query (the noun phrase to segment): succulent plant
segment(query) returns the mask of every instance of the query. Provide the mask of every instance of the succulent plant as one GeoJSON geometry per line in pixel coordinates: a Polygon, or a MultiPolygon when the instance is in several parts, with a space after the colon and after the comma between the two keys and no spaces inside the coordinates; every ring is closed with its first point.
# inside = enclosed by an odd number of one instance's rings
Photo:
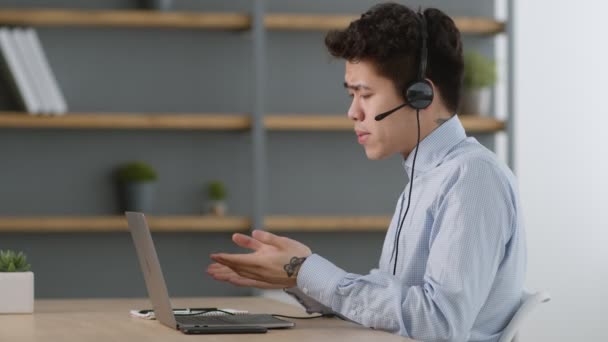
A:
{"type": "Polygon", "coordinates": [[[26,256],[23,252],[16,253],[11,250],[5,250],[7,251],[0,250],[0,272],[25,272],[30,271],[31,265],[27,263],[26,256]]]}
{"type": "Polygon", "coordinates": [[[476,51],[467,51],[464,55],[464,86],[468,89],[477,89],[493,85],[496,81],[497,78],[495,61],[487,57],[476,51]]]}
{"type": "Polygon", "coordinates": [[[207,184],[207,189],[208,195],[211,200],[219,201],[224,200],[227,196],[226,190],[224,184],[220,181],[212,181],[207,184]]]}
{"type": "Polygon", "coordinates": [[[157,174],[153,167],[148,164],[140,161],[136,161],[125,164],[118,168],[117,173],[117,177],[118,181],[122,183],[133,182],[146,182],[155,181],[157,178],[157,174]]]}

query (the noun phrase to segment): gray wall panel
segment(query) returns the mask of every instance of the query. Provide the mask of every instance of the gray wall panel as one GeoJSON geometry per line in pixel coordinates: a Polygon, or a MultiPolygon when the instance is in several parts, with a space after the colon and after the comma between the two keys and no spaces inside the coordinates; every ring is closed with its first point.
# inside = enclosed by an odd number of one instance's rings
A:
{"type": "Polygon", "coordinates": [[[153,30],[48,28],[39,30],[42,43],[72,111],[133,111],[156,112],[249,112],[250,64],[245,62],[250,56],[250,41],[248,33],[198,31],[194,30],[153,30]]]}
{"type": "Polygon", "coordinates": [[[164,131],[156,132],[128,131],[119,132],[58,130],[0,130],[0,155],[3,161],[1,174],[3,183],[0,192],[0,215],[96,215],[117,213],[118,208],[111,174],[116,166],[132,160],[143,160],[149,162],[159,174],[154,214],[192,214],[201,213],[206,197],[203,184],[211,179],[222,179],[226,184],[230,197],[228,201],[230,213],[250,214],[251,179],[249,173],[251,163],[249,150],[250,138],[248,133],[225,133],[164,131]]]}

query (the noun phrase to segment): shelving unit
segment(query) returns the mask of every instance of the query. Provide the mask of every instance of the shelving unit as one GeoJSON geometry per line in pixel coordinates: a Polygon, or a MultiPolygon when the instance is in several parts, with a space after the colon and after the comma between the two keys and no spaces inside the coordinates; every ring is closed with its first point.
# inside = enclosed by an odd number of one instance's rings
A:
{"type": "MultiPolygon", "coordinates": [[[[252,132],[254,164],[254,198],[252,202],[252,217],[231,217],[219,218],[199,216],[154,217],[150,218],[151,229],[158,232],[228,232],[247,231],[252,227],[261,227],[274,232],[304,231],[311,232],[356,231],[385,231],[390,221],[389,216],[267,216],[265,199],[262,193],[267,191],[265,178],[266,150],[266,133],[270,131],[352,131],[354,125],[342,114],[312,114],[298,113],[266,114],[263,99],[265,95],[264,76],[266,69],[265,53],[268,30],[285,31],[322,31],[346,27],[357,16],[346,14],[336,15],[314,14],[268,13],[262,1],[255,1],[253,13],[183,12],[160,12],[140,10],[77,10],[55,9],[0,9],[0,25],[23,25],[45,27],[114,27],[135,28],[192,29],[235,31],[251,30],[256,71],[252,88],[254,95],[253,113],[71,113],[58,117],[33,116],[18,112],[0,112],[0,128],[146,130],[200,130],[243,131],[252,132]]],[[[0,232],[103,232],[126,231],[126,220],[119,216],[93,217],[0,217],[0,232]]],[[[483,17],[455,17],[454,21],[463,34],[482,35],[493,35],[507,32],[507,26],[505,22],[483,17]]],[[[481,115],[460,115],[461,120],[468,133],[479,134],[491,134],[509,129],[509,122],[481,115]]]]}
{"type": "MultiPolygon", "coordinates": [[[[2,9],[0,13],[0,24],[43,26],[109,27],[154,28],[233,30],[249,30],[252,26],[252,19],[250,15],[241,13],[194,12],[160,12],[141,10],[67,10],[45,9],[2,9]]],[[[269,13],[264,16],[264,25],[267,30],[278,30],[319,31],[346,27],[350,22],[359,16],[353,15],[296,14],[284,13],[269,13]]],[[[456,17],[455,21],[457,26],[463,33],[472,34],[493,34],[504,32],[506,24],[491,19],[470,17],[456,17]]]]}
{"type": "MultiPolygon", "coordinates": [[[[109,171],[119,162],[137,158],[156,166],[159,176],[155,206],[163,211],[146,213],[172,294],[183,297],[202,292],[214,296],[243,295],[248,290],[216,284],[203,274],[211,253],[237,251],[229,236],[259,228],[275,233],[302,237],[313,250],[350,271],[361,274],[376,266],[375,256],[390,223],[394,199],[404,180],[401,166],[368,162],[354,140],[353,123],[346,117],[341,83],[342,63],[329,64],[321,40],[325,31],[344,28],[359,15],[364,2],[338,1],[328,6],[325,2],[274,2],[259,0],[232,2],[175,2],[185,10],[160,11],[127,9],[70,9],[65,6],[94,8],[121,6],[115,1],[97,0],[84,3],[74,0],[44,4],[63,8],[35,8],[37,0],[0,1],[0,26],[32,26],[38,30],[41,42],[73,112],[60,116],[31,115],[10,109],[15,103],[5,94],[0,112],[4,179],[0,218],[0,249],[25,250],[36,274],[37,297],[146,296],[125,217],[116,212],[109,171]],[[229,187],[228,217],[203,216],[201,180],[221,177],[229,187]],[[344,252],[354,248],[359,251],[355,257],[344,252]],[[369,181],[368,170],[379,182],[369,181]]],[[[509,15],[495,20],[497,1],[454,2],[439,0],[432,5],[464,16],[452,17],[466,40],[486,53],[493,42],[512,35],[509,15]]],[[[486,113],[465,113],[459,116],[468,134],[479,134],[482,144],[505,131],[511,144],[512,116],[496,118],[486,113]]],[[[512,96],[496,107],[511,113],[512,96]]],[[[506,93],[511,94],[512,74],[508,72],[506,93]]],[[[511,66],[513,55],[499,62],[511,66]]]]}

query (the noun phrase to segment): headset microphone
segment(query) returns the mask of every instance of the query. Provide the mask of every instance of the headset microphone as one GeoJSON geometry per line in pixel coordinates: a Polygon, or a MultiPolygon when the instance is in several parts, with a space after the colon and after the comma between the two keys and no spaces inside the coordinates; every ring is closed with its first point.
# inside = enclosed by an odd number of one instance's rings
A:
{"type": "Polygon", "coordinates": [[[375,118],[376,121],[379,121],[385,118],[391,114],[404,107],[407,106],[407,103],[403,103],[405,104],[400,105],[395,108],[380,114],[376,115],[375,118]]]}

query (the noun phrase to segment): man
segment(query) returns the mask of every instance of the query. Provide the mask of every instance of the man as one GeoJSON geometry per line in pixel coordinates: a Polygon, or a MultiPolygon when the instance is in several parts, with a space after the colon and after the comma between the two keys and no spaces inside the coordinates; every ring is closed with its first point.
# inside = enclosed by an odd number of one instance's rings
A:
{"type": "Polygon", "coordinates": [[[526,265],[525,235],[514,177],[509,169],[473,138],[467,137],[456,113],[463,75],[462,45],[459,33],[451,19],[437,9],[427,9],[419,14],[399,4],[382,4],[373,7],[345,30],[328,32],[325,43],[332,55],[345,59],[345,87],[353,100],[347,114],[369,159],[376,160],[398,153],[404,157],[404,167],[411,180],[401,195],[386,236],[378,268],[365,275],[347,273],[297,241],[256,230],[251,237],[237,233],[232,238],[238,246],[254,250],[249,254],[215,254],[211,256],[216,263],[209,266],[208,273],[216,279],[237,285],[264,288],[285,288],[308,308],[307,312],[333,312],[363,325],[426,341],[496,341],[520,305],[526,265]]]}

